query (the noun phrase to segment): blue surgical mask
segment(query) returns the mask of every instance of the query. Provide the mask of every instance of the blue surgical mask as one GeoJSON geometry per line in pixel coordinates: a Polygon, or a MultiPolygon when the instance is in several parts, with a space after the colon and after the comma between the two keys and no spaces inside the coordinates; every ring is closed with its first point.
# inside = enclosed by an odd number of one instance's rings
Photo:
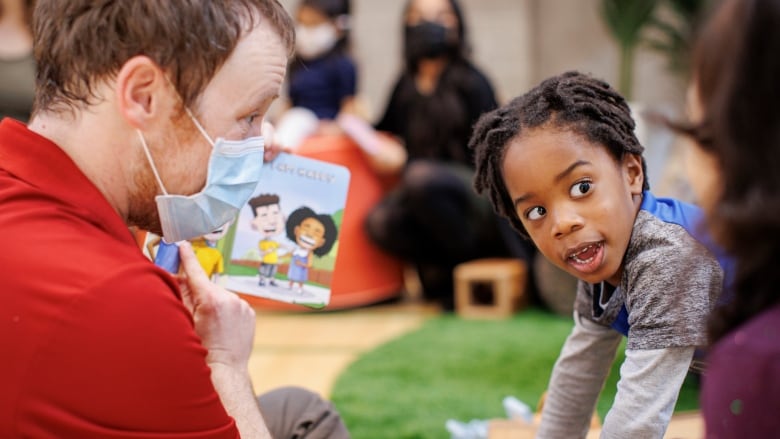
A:
{"type": "Polygon", "coordinates": [[[142,134],[137,130],[147,158],[163,194],[155,197],[164,239],[168,242],[175,242],[195,238],[214,231],[235,218],[239,211],[247,202],[255,190],[259,180],[263,163],[264,141],[262,136],[251,137],[240,141],[232,141],[219,138],[214,142],[188,109],[187,112],[201,133],[213,147],[209,161],[206,185],[200,192],[189,196],[169,194],[164,187],[142,134]]]}

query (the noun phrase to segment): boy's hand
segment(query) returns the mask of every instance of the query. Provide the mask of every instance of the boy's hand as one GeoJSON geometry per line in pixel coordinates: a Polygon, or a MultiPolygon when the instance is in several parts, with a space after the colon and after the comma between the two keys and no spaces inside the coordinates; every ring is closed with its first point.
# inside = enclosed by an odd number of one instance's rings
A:
{"type": "Polygon", "coordinates": [[[196,257],[189,242],[180,243],[181,271],[178,278],[184,303],[193,316],[195,330],[208,352],[206,360],[208,364],[221,364],[237,370],[246,370],[253,343],[255,328],[255,313],[248,303],[236,295],[211,282],[206,275],[196,257]]]}

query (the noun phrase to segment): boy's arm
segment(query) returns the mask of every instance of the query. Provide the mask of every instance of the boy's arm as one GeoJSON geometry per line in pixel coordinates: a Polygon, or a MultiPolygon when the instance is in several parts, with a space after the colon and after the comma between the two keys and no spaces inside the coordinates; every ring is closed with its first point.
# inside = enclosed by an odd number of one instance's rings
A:
{"type": "Polygon", "coordinates": [[[537,435],[538,439],[582,438],[586,436],[597,400],[615,357],[622,335],[610,328],[599,325],[583,317],[575,309],[574,316],[575,324],[563,347],[554,367],[542,413],[541,422],[537,435]]]}
{"type": "Polygon", "coordinates": [[[620,369],[620,379],[614,403],[604,421],[601,438],[659,438],[663,437],[674,408],[681,387],[694,353],[695,347],[671,347],[673,348],[642,350],[626,349],[626,358],[620,369]]]}

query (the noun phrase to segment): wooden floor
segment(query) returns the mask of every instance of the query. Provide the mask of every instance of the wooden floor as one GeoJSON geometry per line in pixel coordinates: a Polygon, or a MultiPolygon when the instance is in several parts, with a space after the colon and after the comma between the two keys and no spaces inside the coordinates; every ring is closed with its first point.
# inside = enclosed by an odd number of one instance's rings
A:
{"type": "Polygon", "coordinates": [[[261,393],[283,385],[298,385],[317,392],[327,398],[338,375],[353,361],[363,353],[387,341],[419,327],[425,319],[438,313],[438,308],[418,303],[407,302],[397,304],[376,306],[344,311],[288,313],[272,312],[257,310],[257,321],[255,343],[249,366],[256,392],[261,393]]]}
{"type": "MultiPolygon", "coordinates": [[[[280,386],[295,385],[307,388],[329,398],[335,381],[341,372],[364,352],[418,327],[427,319],[438,314],[437,308],[412,299],[393,304],[341,311],[289,313],[257,310],[257,321],[255,343],[249,366],[256,393],[261,393],[280,386]]],[[[699,439],[703,437],[703,427],[698,412],[674,416],[665,437],[679,439],[699,439]]],[[[598,438],[598,431],[592,431],[587,438],[598,438]]],[[[521,438],[516,432],[508,436],[495,436],[521,438]]]]}

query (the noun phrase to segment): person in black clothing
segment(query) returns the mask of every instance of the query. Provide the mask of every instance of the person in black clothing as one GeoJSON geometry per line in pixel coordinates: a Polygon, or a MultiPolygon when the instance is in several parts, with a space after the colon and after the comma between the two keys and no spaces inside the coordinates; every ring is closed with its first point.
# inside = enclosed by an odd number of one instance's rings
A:
{"type": "Polygon", "coordinates": [[[404,11],[404,46],[405,68],[396,83],[383,116],[376,126],[377,130],[393,134],[405,148],[408,158],[405,164],[399,164],[400,180],[398,187],[373,209],[366,221],[367,233],[377,245],[417,268],[425,298],[439,300],[445,309],[453,309],[453,268],[459,263],[483,257],[516,257],[529,259],[530,247],[514,233],[504,219],[498,218],[487,201],[472,190],[473,162],[468,146],[472,126],[481,114],[497,107],[494,91],[487,77],[469,61],[465,26],[461,8],[456,0],[409,0],[404,11]]]}

